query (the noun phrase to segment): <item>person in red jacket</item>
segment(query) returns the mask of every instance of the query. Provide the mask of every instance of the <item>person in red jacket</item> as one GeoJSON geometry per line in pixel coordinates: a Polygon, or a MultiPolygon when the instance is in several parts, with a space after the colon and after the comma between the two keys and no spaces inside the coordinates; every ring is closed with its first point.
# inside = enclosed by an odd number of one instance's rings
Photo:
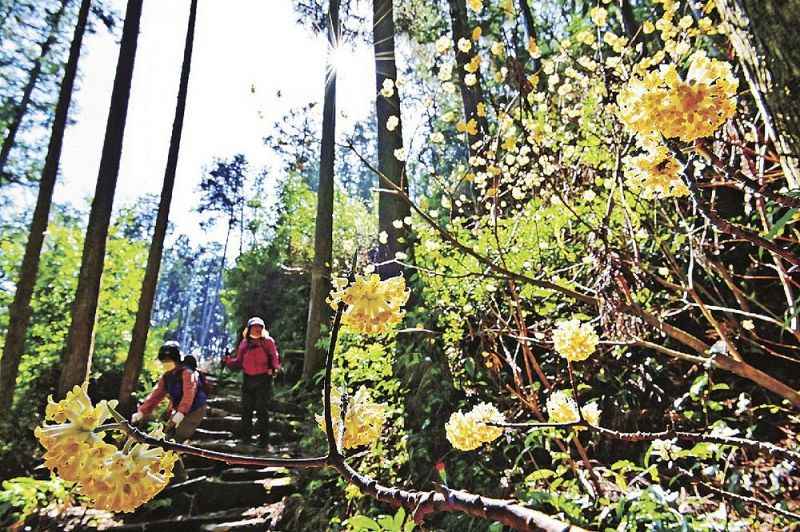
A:
{"type": "Polygon", "coordinates": [[[252,435],[252,419],[254,410],[257,416],[256,430],[259,436],[259,443],[264,444],[268,443],[268,428],[269,422],[268,405],[271,393],[271,383],[273,375],[280,369],[280,361],[275,342],[265,329],[264,321],[258,317],[253,317],[248,321],[244,336],[237,349],[235,357],[227,357],[223,360],[227,366],[234,369],[242,369],[243,373],[242,394],[242,425],[240,438],[248,443],[252,435]]]}
{"type": "Polygon", "coordinates": [[[168,428],[177,443],[181,443],[190,438],[204,418],[207,408],[207,396],[200,382],[200,377],[197,371],[182,364],[182,356],[179,343],[173,341],[166,341],[158,351],[158,358],[162,365],[165,372],[159,380],[156,385],[131,418],[131,423],[137,424],[153,411],[165,398],[169,399],[173,411],[170,416],[168,428]],[[171,432],[174,427],[174,436],[171,432]]]}

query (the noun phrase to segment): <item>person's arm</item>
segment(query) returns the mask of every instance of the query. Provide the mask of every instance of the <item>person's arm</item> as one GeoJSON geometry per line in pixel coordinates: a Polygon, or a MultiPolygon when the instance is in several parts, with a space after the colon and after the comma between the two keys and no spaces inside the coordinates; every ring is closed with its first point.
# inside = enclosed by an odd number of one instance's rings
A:
{"type": "Polygon", "coordinates": [[[273,370],[273,372],[277,372],[280,368],[280,361],[279,356],[277,350],[276,344],[273,338],[267,337],[265,342],[266,350],[268,355],[270,359],[270,366],[273,370]]]}
{"type": "Polygon", "coordinates": [[[185,415],[188,413],[196,395],[198,388],[198,379],[196,371],[184,370],[182,373],[182,386],[183,394],[181,400],[177,406],[176,411],[185,415]]]}
{"type": "Polygon", "coordinates": [[[225,363],[227,367],[234,369],[241,369],[246,348],[246,340],[242,340],[238,346],[235,357],[229,357],[225,359],[225,363]]]}
{"type": "Polygon", "coordinates": [[[159,380],[154,388],[144,401],[137,409],[138,412],[145,416],[149,414],[154,410],[167,394],[166,393],[166,387],[163,376],[159,380]]]}

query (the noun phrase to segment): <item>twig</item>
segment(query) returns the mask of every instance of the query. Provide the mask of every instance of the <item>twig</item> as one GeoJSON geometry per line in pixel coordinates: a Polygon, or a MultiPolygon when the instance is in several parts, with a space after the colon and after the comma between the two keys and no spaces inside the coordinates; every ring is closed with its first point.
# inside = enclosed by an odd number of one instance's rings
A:
{"type": "Polygon", "coordinates": [[[706,483],[698,481],[695,484],[724,497],[740,501],[746,503],[754,504],[761,508],[793,519],[800,520],[800,514],[795,513],[778,507],[770,505],[764,502],[754,498],[733,493],[717,488],[706,483]]]}
{"type": "Polygon", "coordinates": [[[800,464],[800,452],[793,451],[767,442],[762,442],[743,438],[669,430],[657,432],[621,432],[588,423],[586,420],[578,420],[567,423],[546,423],[534,422],[512,423],[485,423],[491,425],[508,428],[525,428],[533,430],[541,428],[570,428],[583,427],[602,435],[618,440],[632,442],[674,439],[697,442],[706,442],[737,446],[752,449],[764,454],[785,459],[800,464]]]}
{"type": "Polygon", "coordinates": [[[672,152],[676,159],[684,165],[681,174],[689,190],[693,203],[702,216],[720,231],[748,241],[757,246],[761,247],[778,255],[795,266],[800,266],[800,258],[782,248],[770,241],[746,229],[721,218],[708,206],[700,195],[695,182],[691,175],[694,165],[694,157],[685,158],[678,150],[671,148],[672,152]]]}
{"type": "Polygon", "coordinates": [[[328,461],[328,457],[302,458],[285,458],[251,457],[228,453],[219,452],[177,443],[163,439],[150,436],[133,427],[124,419],[115,425],[120,428],[130,437],[139,443],[143,443],[170,451],[197,456],[234,465],[249,465],[265,467],[312,468],[326,467],[328,461]]]}

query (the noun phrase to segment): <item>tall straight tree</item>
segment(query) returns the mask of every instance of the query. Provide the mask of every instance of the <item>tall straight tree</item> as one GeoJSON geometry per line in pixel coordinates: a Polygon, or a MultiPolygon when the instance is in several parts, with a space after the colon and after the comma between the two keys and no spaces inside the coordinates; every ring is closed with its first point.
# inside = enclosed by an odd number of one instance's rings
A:
{"type": "Polygon", "coordinates": [[[384,278],[398,275],[403,269],[394,261],[397,252],[407,251],[404,239],[406,233],[403,227],[395,227],[394,221],[403,220],[410,215],[410,206],[399,194],[393,191],[387,180],[404,193],[408,195],[408,185],[406,181],[399,93],[395,84],[397,73],[395,57],[395,29],[392,0],[373,0],[373,40],[377,90],[376,103],[378,157],[378,168],[381,175],[379,185],[379,232],[387,234],[386,243],[380,246],[378,256],[379,274],[384,278]],[[390,117],[397,117],[397,126],[391,129],[388,125],[390,117]],[[390,85],[392,89],[389,96],[390,85]]]}
{"type": "Polygon", "coordinates": [[[39,186],[38,195],[13,301],[10,307],[8,329],[0,362],[0,418],[5,416],[11,407],[19,364],[24,350],[31,310],[30,302],[35,284],[45,232],[47,228],[54,187],[57,178],[59,162],[72,94],[85,30],[92,0],[82,0],[60,91],[45,163],[39,186]]]}
{"type": "Polygon", "coordinates": [[[127,359],[124,367],[119,399],[124,411],[132,406],[131,402],[132,394],[136,390],[143,363],[144,354],[159,274],[173,191],[182,133],[193,47],[197,7],[197,0],[191,0],[178,95],[167,161],[158,210],[137,312],[127,359]]]}
{"type": "Polygon", "coordinates": [[[57,392],[59,397],[64,397],[73,386],[82,383],[87,377],[91,363],[93,334],[105,254],[106,242],[118,175],[133,71],[142,9],[143,0],[128,0],[119,54],[112,92],[104,142],[95,193],[91,208],[84,245],[76,295],[72,307],[70,328],[67,336],[63,366],[57,392]]]}
{"type": "Polygon", "coordinates": [[[337,72],[333,61],[337,48],[340,44],[341,34],[339,18],[339,0],[330,0],[328,11],[328,51],[324,84],[323,118],[316,220],[315,226],[314,257],[312,263],[310,295],[304,355],[303,378],[309,381],[325,364],[325,355],[317,347],[323,320],[329,314],[325,300],[330,288],[332,250],[336,116],[336,88],[337,72]]]}
{"type": "Polygon", "coordinates": [[[23,90],[20,100],[14,109],[14,113],[0,151],[0,176],[4,175],[10,153],[16,142],[16,138],[29,107],[34,90],[38,82],[50,51],[60,34],[59,24],[70,0],[62,0],[59,9],[51,17],[50,28],[46,39],[41,43],[39,56],[35,61],[23,90]]]}
{"type": "Polygon", "coordinates": [[[775,144],[779,152],[780,162],[787,182],[791,188],[800,188],[800,81],[800,37],[797,30],[800,25],[800,2],[788,0],[718,0],[716,6],[723,20],[728,24],[730,39],[764,124],[768,136],[775,144]]]}

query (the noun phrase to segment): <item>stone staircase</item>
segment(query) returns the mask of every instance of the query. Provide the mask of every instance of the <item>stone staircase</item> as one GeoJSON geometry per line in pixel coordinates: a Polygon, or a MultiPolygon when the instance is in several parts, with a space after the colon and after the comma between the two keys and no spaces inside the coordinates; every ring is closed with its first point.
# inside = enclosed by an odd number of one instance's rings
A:
{"type": "MultiPolygon", "coordinates": [[[[188,479],[182,482],[170,484],[151,501],[129,514],[115,514],[113,522],[90,528],[95,530],[144,531],[223,531],[276,530],[284,514],[286,496],[296,492],[294,477],[290,469],[274,467],[237,467],[191,455],[184,455],[183,459],[188,479]]],[[[237,438],[240,422],[240,392],[237,380],[220,384],[210,400],[206,418],[187,444],[216,451],[252,456],[289,457],[298,456],[298,441],[301,437],[303,412],[293,404],[272,400],[270,407],[270,444],[266,446],[241,442],[237,438]]]]}

